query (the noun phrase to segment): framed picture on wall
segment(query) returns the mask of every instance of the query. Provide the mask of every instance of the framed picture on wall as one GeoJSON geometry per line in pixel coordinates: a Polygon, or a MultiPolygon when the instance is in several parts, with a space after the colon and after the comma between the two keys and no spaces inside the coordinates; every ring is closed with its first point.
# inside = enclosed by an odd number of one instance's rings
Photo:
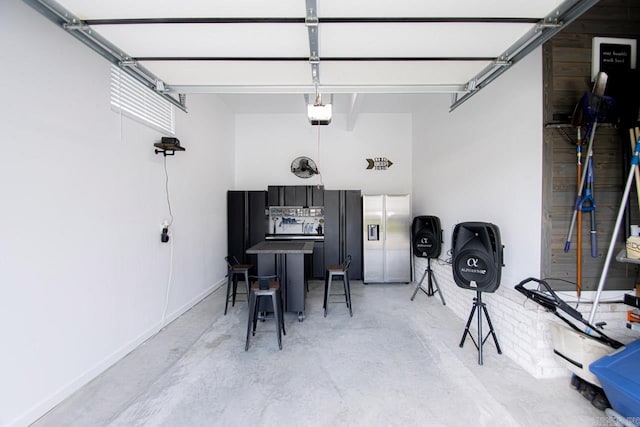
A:
{"type": "Polygon", "coordinates": [[[614,74],[617,72],[626,72],[636,68],[636,59],[637,43],[635,39],[600,37],[594,37],[592,43],[592,66],[591,79],[593,82],[598,72],[602,71],[608,74],[614,74]]]}

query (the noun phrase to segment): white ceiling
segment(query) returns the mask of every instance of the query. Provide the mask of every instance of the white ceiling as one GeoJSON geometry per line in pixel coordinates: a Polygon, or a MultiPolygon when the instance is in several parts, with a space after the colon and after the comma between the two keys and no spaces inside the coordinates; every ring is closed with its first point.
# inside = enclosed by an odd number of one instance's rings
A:
{"type": "Polygon", "coordinates": [[[393,0],[281,0],[275,1],[253,0],[109,0],[24,0],[117,65],[135,74],[148,86],[169,96],[199,92],[224,94],[225,100],[240,112],[258,108],[258,97],[269,105],[269,110],[305,109],[302,94],[326,93],[346,94],[335,97],[346,105],[353,104],[352,93],[379,95],[358,97],[361,107],[364,100],[392,110],[395,99],[407,101],[416,97],[383,95],[415,93],[449,93],[464,99],[488,83],[528,52],[529,43],[538,42],[588,9],[598,0],[393,0]]]}

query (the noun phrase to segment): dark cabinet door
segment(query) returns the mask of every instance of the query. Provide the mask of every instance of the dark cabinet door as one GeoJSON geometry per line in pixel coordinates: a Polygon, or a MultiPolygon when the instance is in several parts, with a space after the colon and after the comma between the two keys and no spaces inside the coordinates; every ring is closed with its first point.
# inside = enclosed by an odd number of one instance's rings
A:
{"type": "Polygon", "coordinates": [[[340,190],[324,190],[324,214],[325,218],[324,233],[324,261],[325,265],[336,265],[342,262],[340,250],[340,190]]]}
{"type": "MultiPolygon", "coordinates": [[[[247,194],[248,207],[246,210],[248,232],[245,241],[245,250],[254,245],[264,240],[265,236],[268,232],[268,216],[266,213],[266,202],[267,194],[263,191],[249,191],[247,194]]],[[[252,265],[257,265],[257,255],[245,255],[245,259],[252,265]]]]}
{"type": "Polygon", "coordinates": [[[324,206],[324,186],[313,185],[307,187],[307,198],[308,206],[324,206]]]}
{"type": "Polygon", "coordinates": [[[268,186],[268,206],[284,206],[284,186],[268,186]]]}
{"type": "Polygon", "coordinates": [[[323,206],[324,202],[323,197],[324,187],[315,185],[316,186],[268,186],[267,206],[323,206]]]}
{"type": "Polygon", "coordinates": [[[312,257],[312,277],[316,279],[323,279],[325,273],[324,250],[324,242],[316,241],[314,244],[314,249],[312,257]]]}
{"type": "Polygon", "coordinates": [[[227,196],[227,207],[228,235],[227,254],[231,256],[235,256],[240,262],[244,262],[245,258],[244,249],[245,220],[244,215],[245,195],[243,191],[228,191],[227,196]]]}
{"type": "Polygon", "coordinates": [[[307,190],[306,186],[284,186],[284,206],[308,206],[307,201],[307,190]]]}
{"type": "Polygon", "coordinates": [[[362,199],[360,190],[347,190],[344,195],[344,227],[343,238],[344,244],[343,248],[345,257],[348,254],[352,256],[352,263],[349,270],[349,278],[358,280],[362,280],[362,254],[363,238],[362,199]]]}
{"type": "Polygon", "coordinates": [[[250,247],[264,240],[267,229],[267,217],[265,216],[266,202],[267,194],[263,191],[228,191],[227,196],[228,248],[228,254],[236,257],[240,263],[256,265],[257,259],[255,255],[247,255],[245,251],[250,247]]]}
{"type": "Polygon", "coordinates": [[[351,255],[352,261],[349,272],[349,277],[358,280],[362,278],[362,209],[361,192],[357,190],[324,190],[325,221],[324,258],[325,265],[334,265],[342,263],[347,255],[351,255]]]}

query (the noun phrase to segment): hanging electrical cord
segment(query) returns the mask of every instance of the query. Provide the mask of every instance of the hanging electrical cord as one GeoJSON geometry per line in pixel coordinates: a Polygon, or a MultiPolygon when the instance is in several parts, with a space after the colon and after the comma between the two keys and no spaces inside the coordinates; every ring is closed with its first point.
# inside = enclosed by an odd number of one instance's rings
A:
{"type": "Polygon", "coordinates": [[[163,156],[164,160],[165,184],[165,188],[167,204],[170,218],[169,225],[170,226],[172,225],[173,221],[173,217],[170,199],[169,186],[169,177],[167,167],[167,157],[163,156]]]}
{"type": "Polygon", "coordinates": [[[169,188],[169,176],[167,166],[167,157],[163,156],[164,161],[163,161],[165,176],[165,191],[168,210],[170,219],[168,224],[163,224],[162,239],[163,242],[169,241],[170,246],[169,272],[168,276],[165,297],[165,301],[161,321],[161,327],[165,326],[167,310],[168,312],[169,299],[172,281],[173,267],[173,257],[174,251],[173,238],[170,238],[168,229],[172,225],[174,218],[172,212],[169,188]]]}
{"type": "Polygon", "coordinates": [[[170,254],[169,271],[166,289],[165,302],[162,315],[161,323],[161,327],[165,327],[166,316],[168,308],[172,279],[173,267],[173,254],[174,250],[173,239],[170,239],[170,254]]]}
{"type": "Polygon", "coordinates": [[[319,182],[318,187],[323,186],[322,169],[320,163],[320,125],[316,125],[317,129],[317,162],[318,168],[319,182]]]}

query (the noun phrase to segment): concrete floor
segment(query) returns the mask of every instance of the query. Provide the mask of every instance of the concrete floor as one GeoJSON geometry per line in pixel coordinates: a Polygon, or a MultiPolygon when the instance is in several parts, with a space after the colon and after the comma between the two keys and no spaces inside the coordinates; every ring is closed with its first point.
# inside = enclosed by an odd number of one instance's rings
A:
{"type": "Polygon", "coordinates": [[[286,313],[286,334],[283,338],[283,351],[278,350],[273,320],[261,323],[247,353],[244,349],[247,313],[246,302],[238,303],[223,316],[225,289],[221,288],[39,420],[33,426],[338,426],[584,426],[611,425],[605,415],[569,386],[569,377],[537,381],[504,355],[498,355],[491,339],[484,345],[484,366],[477,365],[477,351],[468,338],[462,350],[458,345],[466,323],[452,314],[438,298],[419,293],[413,302],[409,300],[415,285],[365,285],[352,281],[353,317],[349,317],[346,304],[332,303],[325,319],[322,308],[323,287],[321,282],[311,282],[307,302],[306,319],[301,323],[293,313],[286,313]]]}

